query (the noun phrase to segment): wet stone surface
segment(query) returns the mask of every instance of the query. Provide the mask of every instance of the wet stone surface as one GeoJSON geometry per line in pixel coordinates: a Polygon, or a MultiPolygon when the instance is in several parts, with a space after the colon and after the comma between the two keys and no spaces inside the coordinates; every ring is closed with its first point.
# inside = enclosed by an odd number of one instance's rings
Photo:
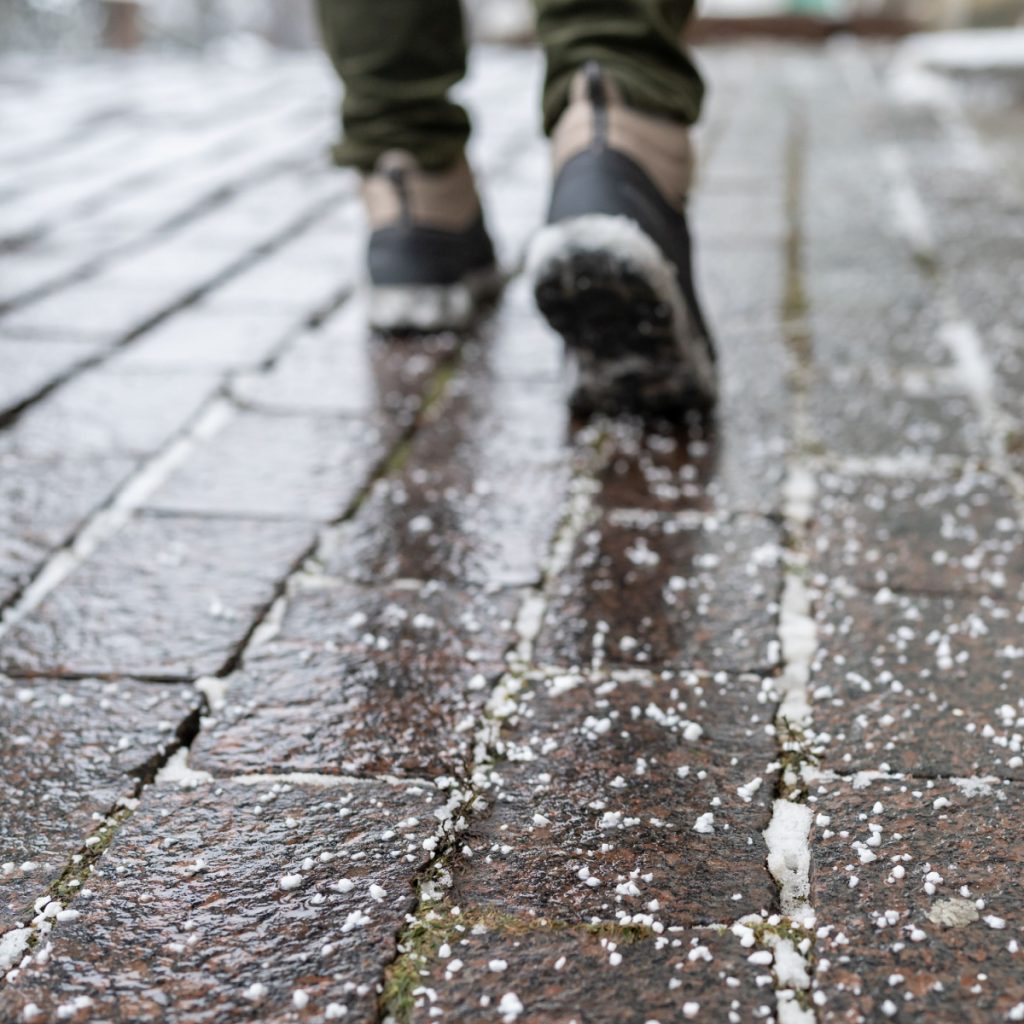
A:
{"type": "Polygon", "coordinates": [[[769,521],[743,515],[727,519],[695,513],[668,515],[640,510],[621,509],[605,513],[592,528],[585,530],[564,573],[557,581],[535,656],[540,664],[570,666],[598,664],[660,668],[664,666],[743,671],[769,667],[776,662],[776,604],[781,585],[781,534],[769,521]]]}
{"type": "Polygon", "coordinates": [[[26,458],[9,451],[0,451],[0,520],[4,525],[0,533],[0,605],[7,603],[27,583],[51,553],[69,540],[87,517],[106,501],[135,468],[136,462],[128,457],[89,459],[61,458],[26,458]]]}
{"type": "Polygon", "coordinates": [[[232,677],[224,708],[195,741],[192,763],[215,773],[312,771],[361,775],[404,774],[415,776],[465,775],[476,736],[477,718],[502,667],[503,653],[513,640],[512,625],[519,603],[517,594],[471,595],[434,586],[365,589],[341,584],[292,595],[279,633],[267,643],[249,649],[242,670],[232,677]]]}
{"type": "Polygon", "coordinates": [[[381,483],[352,520],[341,525],[330,537],[322,556],[327,572],[368,583],[380,579],[415,578],[492,587],[538,584],[555,530],[564,513],[570,471],[566,407],[557,384],[494,381],[477,372],[452,381],[452,395],[418,432],[401,472],[381,483]]]}
{"type": "Polygon", "coordinates": [[[132,799],[141,780],[150,777],[168,750],[178,744],[177,732],[199,708],[202,699],[191,688],[120,680],[12,680],[0,676],[0,701],[4,708],[4,727],[0,741],[0,932],[34,917],[33,904],[61,874],[73,855],[78,852],[120,800],[132,799]]]}
{"type": "Polygon", "coordinates": [[[849,373],[834,372],[822,378],[813,386],[809,399],[811,427],[826,451],[840,455],[922,459],[946,455],[979,457],[985,454],[986,444],[970,400],[962,394],[932,394],[898,389],[872,379],[859,370],[849,373]]]}
{"type": "Polygon", "coordinates": [[[97,368],[69,382],[23,413],[6,441],[12,449],[26,456],[41,457],[67,456],[80,457],[153,453],[183,428],[199,408],[217,390],[218,378],[209,372],[117,373],[97,368]]]}
{"type": "Polygon", "coordinates": [[[5,368],[0,383],[0,415],[5,414],[33,397],[60,378],[74,371],[77,365],[89,358],[93,350],[92,346],[80,342],[34,339],[7,339],[0,332],[0,364],[5,368]]]}
{"type": "Polygon", "coordinates": [[[732,935],[709,930],[670,930],[659,936],[630,941],[576,930],[551,931],[511,920],[502,926],[474,925],[472,915],[465,926],[451,928],[429,962],[411,1019],[417,1023],[438,1019],[463,1022],[515,1020],[519,1024],[567,1024],[571,1021],[586,1021],[590,1024],[659,1024],[692,1019],[735,1023],[771,1018],[775,997],[759,980],[771,972],[748,962],[749,954],[732,935]]]}
{"type": "Polygon", "coordinates": [[[115,537],[105,543],[0,642],[0,662],[5,670],[17,674],[85,674],[178,677],[215,673],[226,664],[302,553],[312,542],[312,528],[301,524],[239,520],[138,516],[115,537]]]}
{"type": "Polygon", "coordinates": [[[1024,779],[1024,696],[1019,685],[1024,607],[992,598],[947,598],[892,594],[884,590],[875,595],[826,593],[818,609],[820,647],[810,684],[815,700],[815,725],[830,735],[826,753],[826,766],[845,772],[882,769],[924,775],[992,775],[1024,779]]]}
{"type": "Polygon", "coordinates": [[[774,710],[757,677],[738,679],[665,678],[656,680],[592,679],[567,673],[546,677],[523,697],[503,738],[504,760],[494,768],[488,816],[471,825],[463,840],[473,853],[456,869],[454,899],[463,904],[578,923],[609,921],[684,925],[725,922],[775,907],[776,890],[764,866],[766,853],[760,831],[768,824],[775,785],[775,741],[765,728],[774,710]]]}
{"type": "Polygon", "coordinates": [[[187,1022],[324,1020],[328,1013],[360,1022],[376,1020],[377,986],[385,965],[395,957],[395,936],[415,902],[412,881],[429,857],[423,843],[434,835],[444,800],[432,786],[367,782],[324,785],[294,782],[200,784],[193,792],[161,787],[148,790],[137,813],[125,824],[74,902],[75,919],[56,922],[45,963],[29,962],[9,984],[3,996],[2,1020],[18,1022],[29,1003],[42,1010],[41,1019],[187,1022]]]}
{"type": "Polygon", "coordinates": [[[818,963],[815,980],[818,1019],[824,1022],[873,1022],[886,1019],[932,1021],[956,1019],[973,1022],[1013,1020],[1024,1004],[1023,950],[1024,910],[1019,883],[1023,858],[1015,836],[1024,808],[1020,786],[970,780],[934,782],[908,778],[894,780],[826,781],[811,790],[816,823],[812,830],[813,902],[819,909],[818,963]]]}
{"type": "Polygon", "coordinates": [[[360,492],[387,450],[387,440],[378,429],[368,424],[322,417],[269,416],[241,412],[205,443],[146,503],[153,509],[189,514],[251,516],[329,521],[341,515],[360,492]]]}
{"type": "Polygon", "coordinates": [[[859,586],[940,593],[991,593],[1024,598],[1024,539],[1009,487],[987,471],[968,471],[958,478],[921,480],[893,477],[852,477],[827,472],[818,477],[819,495],[814,527],[812,566],[833,578],[842,577],[859,586]]]}
{"type": "Polygon", "coordinates": [[[447,335],[423,338],[383,338],[373,335],[366,326],[366,312],[361,303],[346,303],[341,312],[327,321],[318,331],[301,335],[268,372],[240,375],[232,384],[232,394],[242,406],[269,412],[323,413],[366,417],[378,413],[387,420],[407,427],[423,403],[423,393],[430,379],[455,348],[455,337],[447,335]]]}

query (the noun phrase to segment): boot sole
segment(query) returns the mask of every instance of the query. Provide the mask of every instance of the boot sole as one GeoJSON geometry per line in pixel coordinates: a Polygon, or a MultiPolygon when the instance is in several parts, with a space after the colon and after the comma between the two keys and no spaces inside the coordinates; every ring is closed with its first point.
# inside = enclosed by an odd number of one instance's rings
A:
{"type": "Polygon", "coordinates": [[[368,317],[371,327],[384,332],[433,332],[447,330],[463,330],[471,326],[479,315],[482,307],[501,291],[502,277],[497,267],[493,265],[469,273],[459,281],[449,285],[371,285],[369,290],[368,317]]]}
{"type": "Polygon", "coordinates": [[[570,404],[578,414],[627,411],[673,416],[689,411],[709,412],[717,398],[716,374],[709,341],[694,325],[673,266],[634,220],[624,217],[593,213],[547,226],[533,239],[527,263],[538,307],[554,329],[562,335],[577,364],[577,380],[570,404]]]}

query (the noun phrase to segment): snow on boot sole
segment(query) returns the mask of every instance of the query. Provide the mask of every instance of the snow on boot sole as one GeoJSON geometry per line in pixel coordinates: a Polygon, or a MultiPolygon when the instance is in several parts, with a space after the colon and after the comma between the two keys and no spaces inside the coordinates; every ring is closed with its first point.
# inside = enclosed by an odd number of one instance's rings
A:
{"type": "Polygon", "coordinates": [[[421,284],[383,285],[370,284],[367,316],[372,327],[382,332],[433,332],[445,330],[462,330],[471,326],[481,311],[481,307],[497,295],[501,287],[501,273],[493,266],[471,272],[455,283],[446,285],[421,284]]]}
{"type": "Polygon", "coordinates": [[[539,232],[530,247],[527,264],[538,306],[553,328],[562,335],[577,364],[578,377],[571,403],[577,413],[632,411],[671,415],[691,410],[706,412],[714,405],[717,395],[716,374],[708,342],[695,327],[674,267],[650,237],[629,217],[604,214],[587,214],[550,224],[539,232]]]}

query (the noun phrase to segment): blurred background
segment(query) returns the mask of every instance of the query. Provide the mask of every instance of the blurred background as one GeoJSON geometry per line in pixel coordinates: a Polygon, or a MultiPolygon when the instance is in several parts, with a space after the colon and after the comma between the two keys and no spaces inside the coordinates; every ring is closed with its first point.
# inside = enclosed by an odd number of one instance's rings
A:
{"type": "MultiPolygon", "coordinates": [[[[102,45],[128,49],[140,46],[196,49],[228,43],[236,48],[266,46],[295,49],[316,45],[316,31],[310,5],[296,0],[4,0],[0,7],[0,48],[8,50],[85,50],[102,45]]],[[[898,31],[1004,27],[1024,24],[1024,0],[704,0],[700,5],[704,30],[728,31],[730,27],[793,32],[851,27],[867,31],[898,31]]],[[[516,42],[530,38],[530,0],[466,0],[476,37],[516,42]]]]}

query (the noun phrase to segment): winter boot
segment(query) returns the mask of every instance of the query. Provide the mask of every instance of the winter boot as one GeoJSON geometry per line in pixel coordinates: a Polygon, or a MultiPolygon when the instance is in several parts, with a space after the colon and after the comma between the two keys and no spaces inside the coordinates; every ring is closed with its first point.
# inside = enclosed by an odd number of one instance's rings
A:
{"type": "Polygon", "coordinates": [[[692,158],[686,126],[627,108],[614,82],[593,62],[573,79],[570,102],[553,131],[554,182],[547,224],[531,243],[528,265],[538,306],[574,355],[577,373],[572,404],[577,413],[628,411],[676,416],[690,410],[709,411],[717,394],[714,349],[693,287],[689,233],[684,210],[692,158]]]}
{"type": "Polygon", "coordinates": [[[492,245],[486,229],[472,174],[464,157],[449,169],[439,173],[424,172],[409,152],[391,151],[382,155],[374,171],[363,178],[363,194],[371,230],[368,249],[370,288],[369,317],[372,326],[385,331],[429,331],[464,328],[472,322],[482,302],[495,294],[500,283],[492,245]]]}

